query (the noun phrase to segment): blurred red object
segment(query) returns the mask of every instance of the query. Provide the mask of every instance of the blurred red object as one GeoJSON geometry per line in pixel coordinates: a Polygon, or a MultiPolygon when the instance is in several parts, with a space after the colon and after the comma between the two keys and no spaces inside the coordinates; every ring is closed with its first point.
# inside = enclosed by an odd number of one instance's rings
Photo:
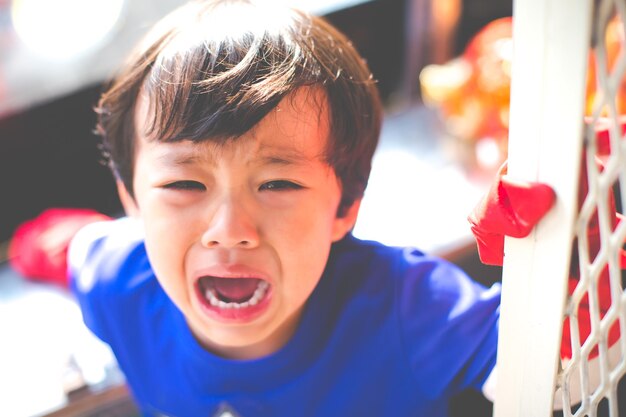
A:
{"type": "Polygon", "coordinates": [[[8,253],[10,265],[18,272],[29,279],[56,284],[65,287],[67,286],[67,263],[66,259],[69,243],[78,230],[89,223],[110,219],[111,218],[91,209],[76,209],[54,208],[46,210],[35,218],[27,221],[18,226],[10,242],[8,253]]]}

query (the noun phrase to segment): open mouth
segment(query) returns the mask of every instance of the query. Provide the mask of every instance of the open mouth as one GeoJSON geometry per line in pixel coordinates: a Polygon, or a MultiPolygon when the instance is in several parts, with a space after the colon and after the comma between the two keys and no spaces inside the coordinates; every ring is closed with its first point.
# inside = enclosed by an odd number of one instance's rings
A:
{"type": "Polygon", "coordinates": [[[264,303],[268,299],[270,284],[266,281],[256,278],[223,278],[210,276],[200,277],[197,284],[199,292],[206,306],[214,309],[227,310],[237,310],[248,309],[259,306],[264,303]]]}

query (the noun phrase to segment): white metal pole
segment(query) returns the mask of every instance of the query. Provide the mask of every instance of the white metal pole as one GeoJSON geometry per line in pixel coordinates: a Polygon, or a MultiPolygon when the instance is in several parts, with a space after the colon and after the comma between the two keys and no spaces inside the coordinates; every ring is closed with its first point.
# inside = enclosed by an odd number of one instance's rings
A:
{"type": "Polygon", "coordinates": [[[513,178],[543,182],[552,186],[557,192],[557,204],[528,238],[520,239],[506,238],[497,372],[498,382],[494,407],[494,417],[546,417],[551,416],[562,326],[564,301],[567,294],[566,286],[575,218],[579,164],[581,156],[585,77],[590,35],[592,0],[515,0],[514,5],[512,83],[508,173],[513,178]]]}

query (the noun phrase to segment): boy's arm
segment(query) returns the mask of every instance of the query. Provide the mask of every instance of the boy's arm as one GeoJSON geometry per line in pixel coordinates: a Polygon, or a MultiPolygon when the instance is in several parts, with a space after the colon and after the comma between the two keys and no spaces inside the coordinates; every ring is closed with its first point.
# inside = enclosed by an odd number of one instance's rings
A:
{"type": "Polygon", "coordinates": [[[93,210],[82,209],[52,208],[44,211],[38,216],[19,225],[11,239],[8,252],[9,262],[14,269],[26,278],[42,282],[55,284],[67,288],[68,286],[67,255],[70,242],[76,233],[84,226],[99,221],[108,220],[112,218],[93,210]]]}

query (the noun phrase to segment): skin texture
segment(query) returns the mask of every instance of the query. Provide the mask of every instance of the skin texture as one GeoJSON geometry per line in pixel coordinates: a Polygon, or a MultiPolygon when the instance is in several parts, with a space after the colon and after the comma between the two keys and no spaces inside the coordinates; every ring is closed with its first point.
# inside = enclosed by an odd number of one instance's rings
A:
{"type": "Polygon", "coordinates": [[[227,358],[250,359],[268,355],[280,349],[294,333],[306,302],[319,280],[326,264],[332,242],[339,240],[354,226],[360,202],[356,202],[343,217],[337,217],[337,211],[341,197],[341,185],[324,156],[329,131],[327,106],[324,94],[317,90],[302,88],[286,98],[251,130],[239,138],[218,145],[210,141],[195,144],[189,141],[169,143],[157,141],[144,135],[149,103],[142,93],[139,98],[135,118],[138,133],[133,184],[135,199],[130,198],[123,186],[119,185],[120,195],[128,213],[141,218],[144,224],[148,256],[161,286],[182,312],[198,341],[208,350],[227,358]],[[209,308],[197,288],[200,276],[259,278],[271,284],[264,300],[253,308],[221,314],[218,308],[209,308]]]}

